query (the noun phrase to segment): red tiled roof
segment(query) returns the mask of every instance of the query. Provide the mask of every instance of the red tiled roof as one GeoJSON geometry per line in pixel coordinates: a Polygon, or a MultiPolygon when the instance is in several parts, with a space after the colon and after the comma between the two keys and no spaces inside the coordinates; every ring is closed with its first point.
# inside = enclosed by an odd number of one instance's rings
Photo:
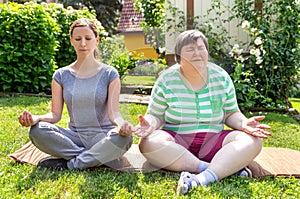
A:
{"type": "Polygon", "coordinates": [[[133,0],[124,0],[121,14],[121,18],[118,25],[117,31],[120,32],[129,32],[142,31],[142,29],[139,25],[144,19],[140,13],[139,11],[134,10],[133,0]]]}

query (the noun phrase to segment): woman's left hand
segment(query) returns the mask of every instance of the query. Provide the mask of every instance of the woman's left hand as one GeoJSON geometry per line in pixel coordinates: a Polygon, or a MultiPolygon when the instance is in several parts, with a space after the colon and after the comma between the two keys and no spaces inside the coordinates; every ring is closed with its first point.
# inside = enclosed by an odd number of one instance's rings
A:
{"type": "Polygon", "coordinates": [[[131,125],[128,121],[124,121],[119,127],[118,125],[119,130],[119,134],[123,136],[129,136],[133,133],[131,132],[134,132],[134,128],[132,124],[131,125]]]}
{"type": "Polygon", "coordinates": [[[271,127],[267,125],[263,124],[259,124],[261,123],[258,121],[262,121],[265,117],[266,116],[255,116],[248,119],[244,119],[242,123],[242,130],[247,133],[253,136],[261,138],[267,138],[272,135],[271,133],[265,130],[266,129],[270,129],[271,127]]]}

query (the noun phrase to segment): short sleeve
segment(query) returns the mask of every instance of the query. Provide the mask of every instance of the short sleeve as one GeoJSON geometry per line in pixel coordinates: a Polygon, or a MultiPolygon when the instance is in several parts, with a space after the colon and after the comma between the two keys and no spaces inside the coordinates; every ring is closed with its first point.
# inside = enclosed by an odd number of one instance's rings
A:
{"type": "Polygon", "coordinates": [[[165,117],[164,116],[166,110],[168,106],[164,92],[165,88],[165,87],[162,81],[161,82],[162,78],[159,78],[154,86],[152,91],[150,100],[148,108],[147,113],[155,116],[161,119],[165,117]]]}
{"type": "Polygon", "coordinates": [[[61,85],[62,83],[62,75],[61,70],[63,69],[59,69],[55,71],[52,77],[52,79],[53,79],[58,83],[61,85]]]}
{"type": "Polygon", "coordinates": [[[113,67],[112,66],[108,66],[107,68],[108,76],[109,83],[111,83],[115,78],[119,78],[119,74],[117,70],[113,67]]]}
{"type": "Polygon", "coordinates": [[[233,112],[239,109],[238,106],[236,95],[236,93],[234,85],[230,77],[228,75],[227,79],[228,85],[227,89],[227,93],[226,100],[224,104],[224,111],[227,112],[233,112]]]}

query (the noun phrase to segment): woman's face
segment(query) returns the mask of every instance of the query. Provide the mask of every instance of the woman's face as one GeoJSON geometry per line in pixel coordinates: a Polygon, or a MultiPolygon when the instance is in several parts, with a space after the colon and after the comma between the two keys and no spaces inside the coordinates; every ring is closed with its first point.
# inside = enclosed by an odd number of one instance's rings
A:
{"type": "Polygon", "coordinates": [[[208,60],[208,52],[202,38],[200,38],[194,43],[193,43],[186,45],[182,47],[181,52],[180,61],[181,65],[191,65],[199,69],[205,67],[206,67],[208,60]]]}
{"type": "Polygon", "coordinates": [[[82,55],[85,56],[89,55],[92,53],[93,54],[95,49],[99,43],[99,37],[95,37],[95,35],[93,31],[87,26],[83,27],[78,27],[74,28],[73,33],[70,39],[71,43],[75,50],[78,56],[82,55]]]}

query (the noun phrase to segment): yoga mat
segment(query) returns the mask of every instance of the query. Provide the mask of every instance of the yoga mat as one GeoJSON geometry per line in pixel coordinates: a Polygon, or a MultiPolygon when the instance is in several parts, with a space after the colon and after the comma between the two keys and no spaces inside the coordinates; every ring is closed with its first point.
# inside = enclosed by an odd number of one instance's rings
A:
{"type": "MultiPolygon", "coordinates": [[[[290,177],[300,177],[300,151],[284,148],[267,147],[263,147],[261,153],[247,166],[252,172],[253,177],[258,177],[271,176],[275,177],[279,176],[290,177]]],[[[122,171],[133,172],[151,172],[155,171],[162,172],[173,172],[158,168],[157,168],[149,163],[145,158],[139,151],[138,145],[133,144],[129,150],[117,161],[120,161],[111,168],[122,171]]],[[[19,149],[13,153],[7,156],[11,158],[18,162],[35,165],[37,165],[39,161],[50,156],[37,148],[30,142],[28,142],[19,149]]],[[[101,166],[93,169],[102,168],[101,166]]]]}

